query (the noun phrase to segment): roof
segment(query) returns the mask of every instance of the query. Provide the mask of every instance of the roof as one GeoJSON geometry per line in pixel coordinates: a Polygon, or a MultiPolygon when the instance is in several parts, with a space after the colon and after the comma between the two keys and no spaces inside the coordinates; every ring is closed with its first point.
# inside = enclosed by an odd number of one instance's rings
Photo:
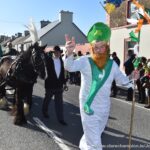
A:
{"type": "Polygon", "coordinates": [[[46,26],[40,29],[38,33],[38,37],[40,38],[41,37],[51,30],[57,25],[61,22],[58,20],[50,23],[46,26]]]}
{"type": "Polygon", "coordinates": [[[26,36],[19,37],[12,41],[12,45],[23,44],[23,43],[29,36],[30,35],[26,36]]]}
{"type": "MultiPolygon", "coordinates": [[[[74,22],[73,24],[78,30],[79,31],[80,31],[82,35],[86,38],[86,36],[81,30],[74,22]]],[[[87,42],[88,42],[88,41],[87,40],[87,42]]]]}
{"type": "Polygon", "coordinates": [[[1,45],[1,46],[5,47],[7,43],[11,41],[11,38],[8,38],[8,39],[0,43],[1,45]]]}
{"type": "MultiPolygon", "coordinates": [[[[50,23],[46,26],[42,28],[38,31],[38,35],[39,39],[43,36],[48,32],[51,30],[61,22],[58,20],[50,23]]],[[[29,38],[26,39],[25,42],[30,42],[31,40],[30,36],[29,38]]]]}

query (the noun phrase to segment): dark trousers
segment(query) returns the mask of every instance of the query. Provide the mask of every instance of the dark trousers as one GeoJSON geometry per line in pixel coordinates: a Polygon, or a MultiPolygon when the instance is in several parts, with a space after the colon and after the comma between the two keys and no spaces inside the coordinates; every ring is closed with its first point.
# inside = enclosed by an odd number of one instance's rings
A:
{"type": "Polygon", "coordinates": [[[113,97],[114,96],[118,95],[117,94],[117,88],[115,80],[113,80],[111,89],[113,97]]]}
{"type": "Polygon", "coordinates": [[[136,81],[138,93],[139,94],[138,101],[139,102],[141,102],[142,94],[141,96],[141,91],[142,87],[140,79],[139,79],[136,81]]]}
{"type": "Polygon", "coordinates": [[[133,99],[133,89],[131,88],[130,87],[127,91],[127,99],[128,101],[132,101],[133,99]]]}
{"type": "Polygon", "coordinates": [[[43,113],[48,113],[48,108],[49,104],[52,99],[52,98],[54,95],[55,107],[56,114],[58,121],[63,120],[64,120],[63,113],[63,90],[61,89],[54,89],[56,90],[52,89],[46,89],[45,93],[45,97],[43,103],[42,109],[43,113]]]}

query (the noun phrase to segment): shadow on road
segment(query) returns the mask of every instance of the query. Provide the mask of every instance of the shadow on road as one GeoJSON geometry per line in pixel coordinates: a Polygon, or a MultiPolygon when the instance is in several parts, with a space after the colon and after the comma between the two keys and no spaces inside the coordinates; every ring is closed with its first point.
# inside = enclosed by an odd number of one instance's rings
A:
{"type": "MultiPolygon", "coordinates": [[[[102,141],[104,148],[104,150],[111,149],[115,149],[120,150],[124,149],[127,150],[128,148],[129,139],[128,135],[124,133],[114,129],[107,127],[106,126],[105,131],[102,135],[102,141]]],[[[147,144],[150,143],[150,141],[139,137],[133,136],[132,137],[132,142],[131,149],[140,150],[150,149],[150,145],[147,144]]]]}
{"type": "Polygon", "coordinates": [[[78,149],[79,141],[83,133],[80,116],[79,112],[79,108],[67,102],[64,102],[64,118],[68,125],[66,126],[64,126],[58,123],[55,112],[54,101],[52,100],[49,106],[49,114],[50,118],[44,118],[42,114],[42,104],[43,98],[35,96],[33,96],[33,103],[34,103],[30,113],[27,117],[29,123],[23,127],[29,128],[33,130],[39,130],[39,132],[43,132],[42,131],[49,134],[46,130],[46,132],[38,127],[37,126],[36,118],[42,122],[44,127],[47,129],[47,128],[54,132],[57,136],[64,140],[65,144],[69,146],[70,147],[78,149]]]}

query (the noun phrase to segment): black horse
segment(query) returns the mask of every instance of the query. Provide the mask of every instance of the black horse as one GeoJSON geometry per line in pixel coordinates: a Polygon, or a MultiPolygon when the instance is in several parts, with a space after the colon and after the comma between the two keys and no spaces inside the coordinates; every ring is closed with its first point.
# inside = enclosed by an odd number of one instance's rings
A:
{"type": "Polygon", "coordinates": [[[6,93],[5,88],[8,85],[14,88],[15,90],[15,113],[14,124],[19,125],[26,123],[26,120],[23,107],[24,103],[24,99],[26,98],[27,102],[30,106],[31,108],[32,100],[32,91],[34,83],[35,83],[38,76],[43,79],[44,79],[46,75],[45,64],[45,57],[44,50],[46,46],[39,46],[38,43],[34,43],[36,44],[30,46],[27,51],[24,52],[18,56],[14,60],[13,58],[9,56],[5,57],[2,58],[0,64],[0,98],[4,98],[6,93]]]}

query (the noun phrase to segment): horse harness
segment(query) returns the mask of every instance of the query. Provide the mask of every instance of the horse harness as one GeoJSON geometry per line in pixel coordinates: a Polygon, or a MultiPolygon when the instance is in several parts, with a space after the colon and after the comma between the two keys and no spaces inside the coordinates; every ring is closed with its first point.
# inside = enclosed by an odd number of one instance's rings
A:
{"type": "MultiPolygon", "coordinates": [[[[36,81],[34,80],[35,81],[25,80],[25,78],[20,76],[20,72],[23,71],[22,60],[22,58],[20,54],[15,60],[14,58],[14,60],[11,64],[8,70],[7,71],[6,75],[5,76],[1,82],[0,85],[1,86],[5,85],[7,83],[15,85],[13,84],[16,84],[13,82],[17,79],[18,79],[24,82],[33,83],[36,81]]],[[[13,59],[12,56],[11,58],[13,59]]],[[[2,59],[4,59],[3,57],[2,59]]]]}
{"type": "Polygon", "coordinates": [[[31,57],[33,64],[34,71],[37,72],[37,68],[41,65],[42,65],[42,64],[44,61],[44,56],[42,55],[40,56],[42,60],[43,61],[39,61],[38,59],[37,63],[34,59],[36,56],[36,52],[34,48],[33,47],[32,53],[32,57],[31,57]]]}

